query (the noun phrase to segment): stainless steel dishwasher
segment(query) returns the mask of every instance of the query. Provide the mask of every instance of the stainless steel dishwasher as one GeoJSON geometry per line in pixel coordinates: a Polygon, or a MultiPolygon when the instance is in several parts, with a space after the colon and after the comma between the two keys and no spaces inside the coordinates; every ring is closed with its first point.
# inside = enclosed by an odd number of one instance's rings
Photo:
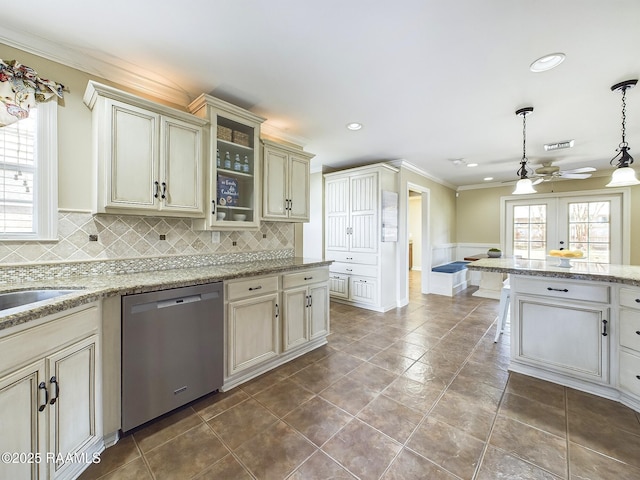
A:
{"type": "Polygon", "coordinates": [[[219,282],[202,285],[124,296],[122,300],[122,430],[125,432],[217,389],[223,385],[223,283],[219,282]]]}

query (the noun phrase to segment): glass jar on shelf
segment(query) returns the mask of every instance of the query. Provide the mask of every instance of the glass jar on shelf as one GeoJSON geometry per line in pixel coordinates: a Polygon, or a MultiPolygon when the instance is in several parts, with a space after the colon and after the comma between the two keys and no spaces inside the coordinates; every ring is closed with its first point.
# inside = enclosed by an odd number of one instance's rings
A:
{"type": "Polygon", "coordinates": [[[248,157],[247,155],[244,156],[243,171],[245,173],[249,173],[250,171],[250,167],[248,157]]]}
{"type": "Polygon", "coordinates": [[[224,164],[224,168],[230,170],[231,168],[231,160],[230,153],[227,151],[225,154],[224,164]]]}
{"type": "Polygon", "coordinates": [[[219,149],[217,149],[216,152],[216,165],[219,169],[221,166],[221,161],[219,149]]]}
{"type": "Polygon", "coordinates": [[[242,165],[240,161],[240,155],[236,153],[233,168],[234,171],[242,171],[242,165]]]}

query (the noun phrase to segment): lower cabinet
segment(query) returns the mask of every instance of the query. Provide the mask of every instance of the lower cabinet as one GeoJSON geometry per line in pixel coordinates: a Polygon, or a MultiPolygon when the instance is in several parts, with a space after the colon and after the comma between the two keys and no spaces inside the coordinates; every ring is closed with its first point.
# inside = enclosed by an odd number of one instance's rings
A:
{"type": "Polygon", "coordinates": [[[307,271],[303,273],[294,273],[283,276],[283,350],[287,351],[303,345],[316,338],[328,335],[329,321],[329,302],[328,271],[324,269],[307,271]]]}
{"type": "Polygon", "coordinates": [[[326,337],[329,332],[329,303],[328,266],[284,273],[280,275],[269,275],[226,281],[225,286],[227,348],[225,371],[225,382],[222,390],[227,390],[326,343],[326,337]]]}
{"type": "Polygon", "coordinates": [[[6,452],[12,456],[0,462],[0,479],[59,479],[76,478],[96,457],[103,448],[100,391],[100,344],[98,332],[100,319],[99,306],[93,305],[68,314],[53,316],[41,325],[0,338],[0,431],[0,452],[6,452]]]}

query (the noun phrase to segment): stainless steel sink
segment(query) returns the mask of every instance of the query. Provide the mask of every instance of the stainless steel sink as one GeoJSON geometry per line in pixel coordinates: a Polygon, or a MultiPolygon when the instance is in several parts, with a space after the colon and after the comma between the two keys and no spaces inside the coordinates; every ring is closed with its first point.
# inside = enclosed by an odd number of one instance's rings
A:
{"type": "Polygon", "coordinates": [[[54,298],[76,292],[77,290],[25,290],[0,294],[0,311],[28,305],[34,303],[54,298]]]}

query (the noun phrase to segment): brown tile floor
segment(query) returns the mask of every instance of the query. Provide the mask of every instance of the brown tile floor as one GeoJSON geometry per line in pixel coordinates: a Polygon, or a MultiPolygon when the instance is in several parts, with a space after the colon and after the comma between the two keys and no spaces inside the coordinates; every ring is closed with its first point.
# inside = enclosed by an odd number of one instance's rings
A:
{"type": "Polygon", "coordinates": [[[640,480],[640,414],[611,401],[507,371],[509,343],[508,331],[496,345],[493,340],[498,301],[471,297],[471,289],[453,298],[419,294],[419,274],[411,273],[412,296],[408,307],[381,314],[337,304],[331,306],[332,333],[328,345],[226,393],[210,395],[125,437],[102,454],[101,463],[90,466],[81,479],[285,479],[298,480],[329,479],[569,479],[640,480]]]}

